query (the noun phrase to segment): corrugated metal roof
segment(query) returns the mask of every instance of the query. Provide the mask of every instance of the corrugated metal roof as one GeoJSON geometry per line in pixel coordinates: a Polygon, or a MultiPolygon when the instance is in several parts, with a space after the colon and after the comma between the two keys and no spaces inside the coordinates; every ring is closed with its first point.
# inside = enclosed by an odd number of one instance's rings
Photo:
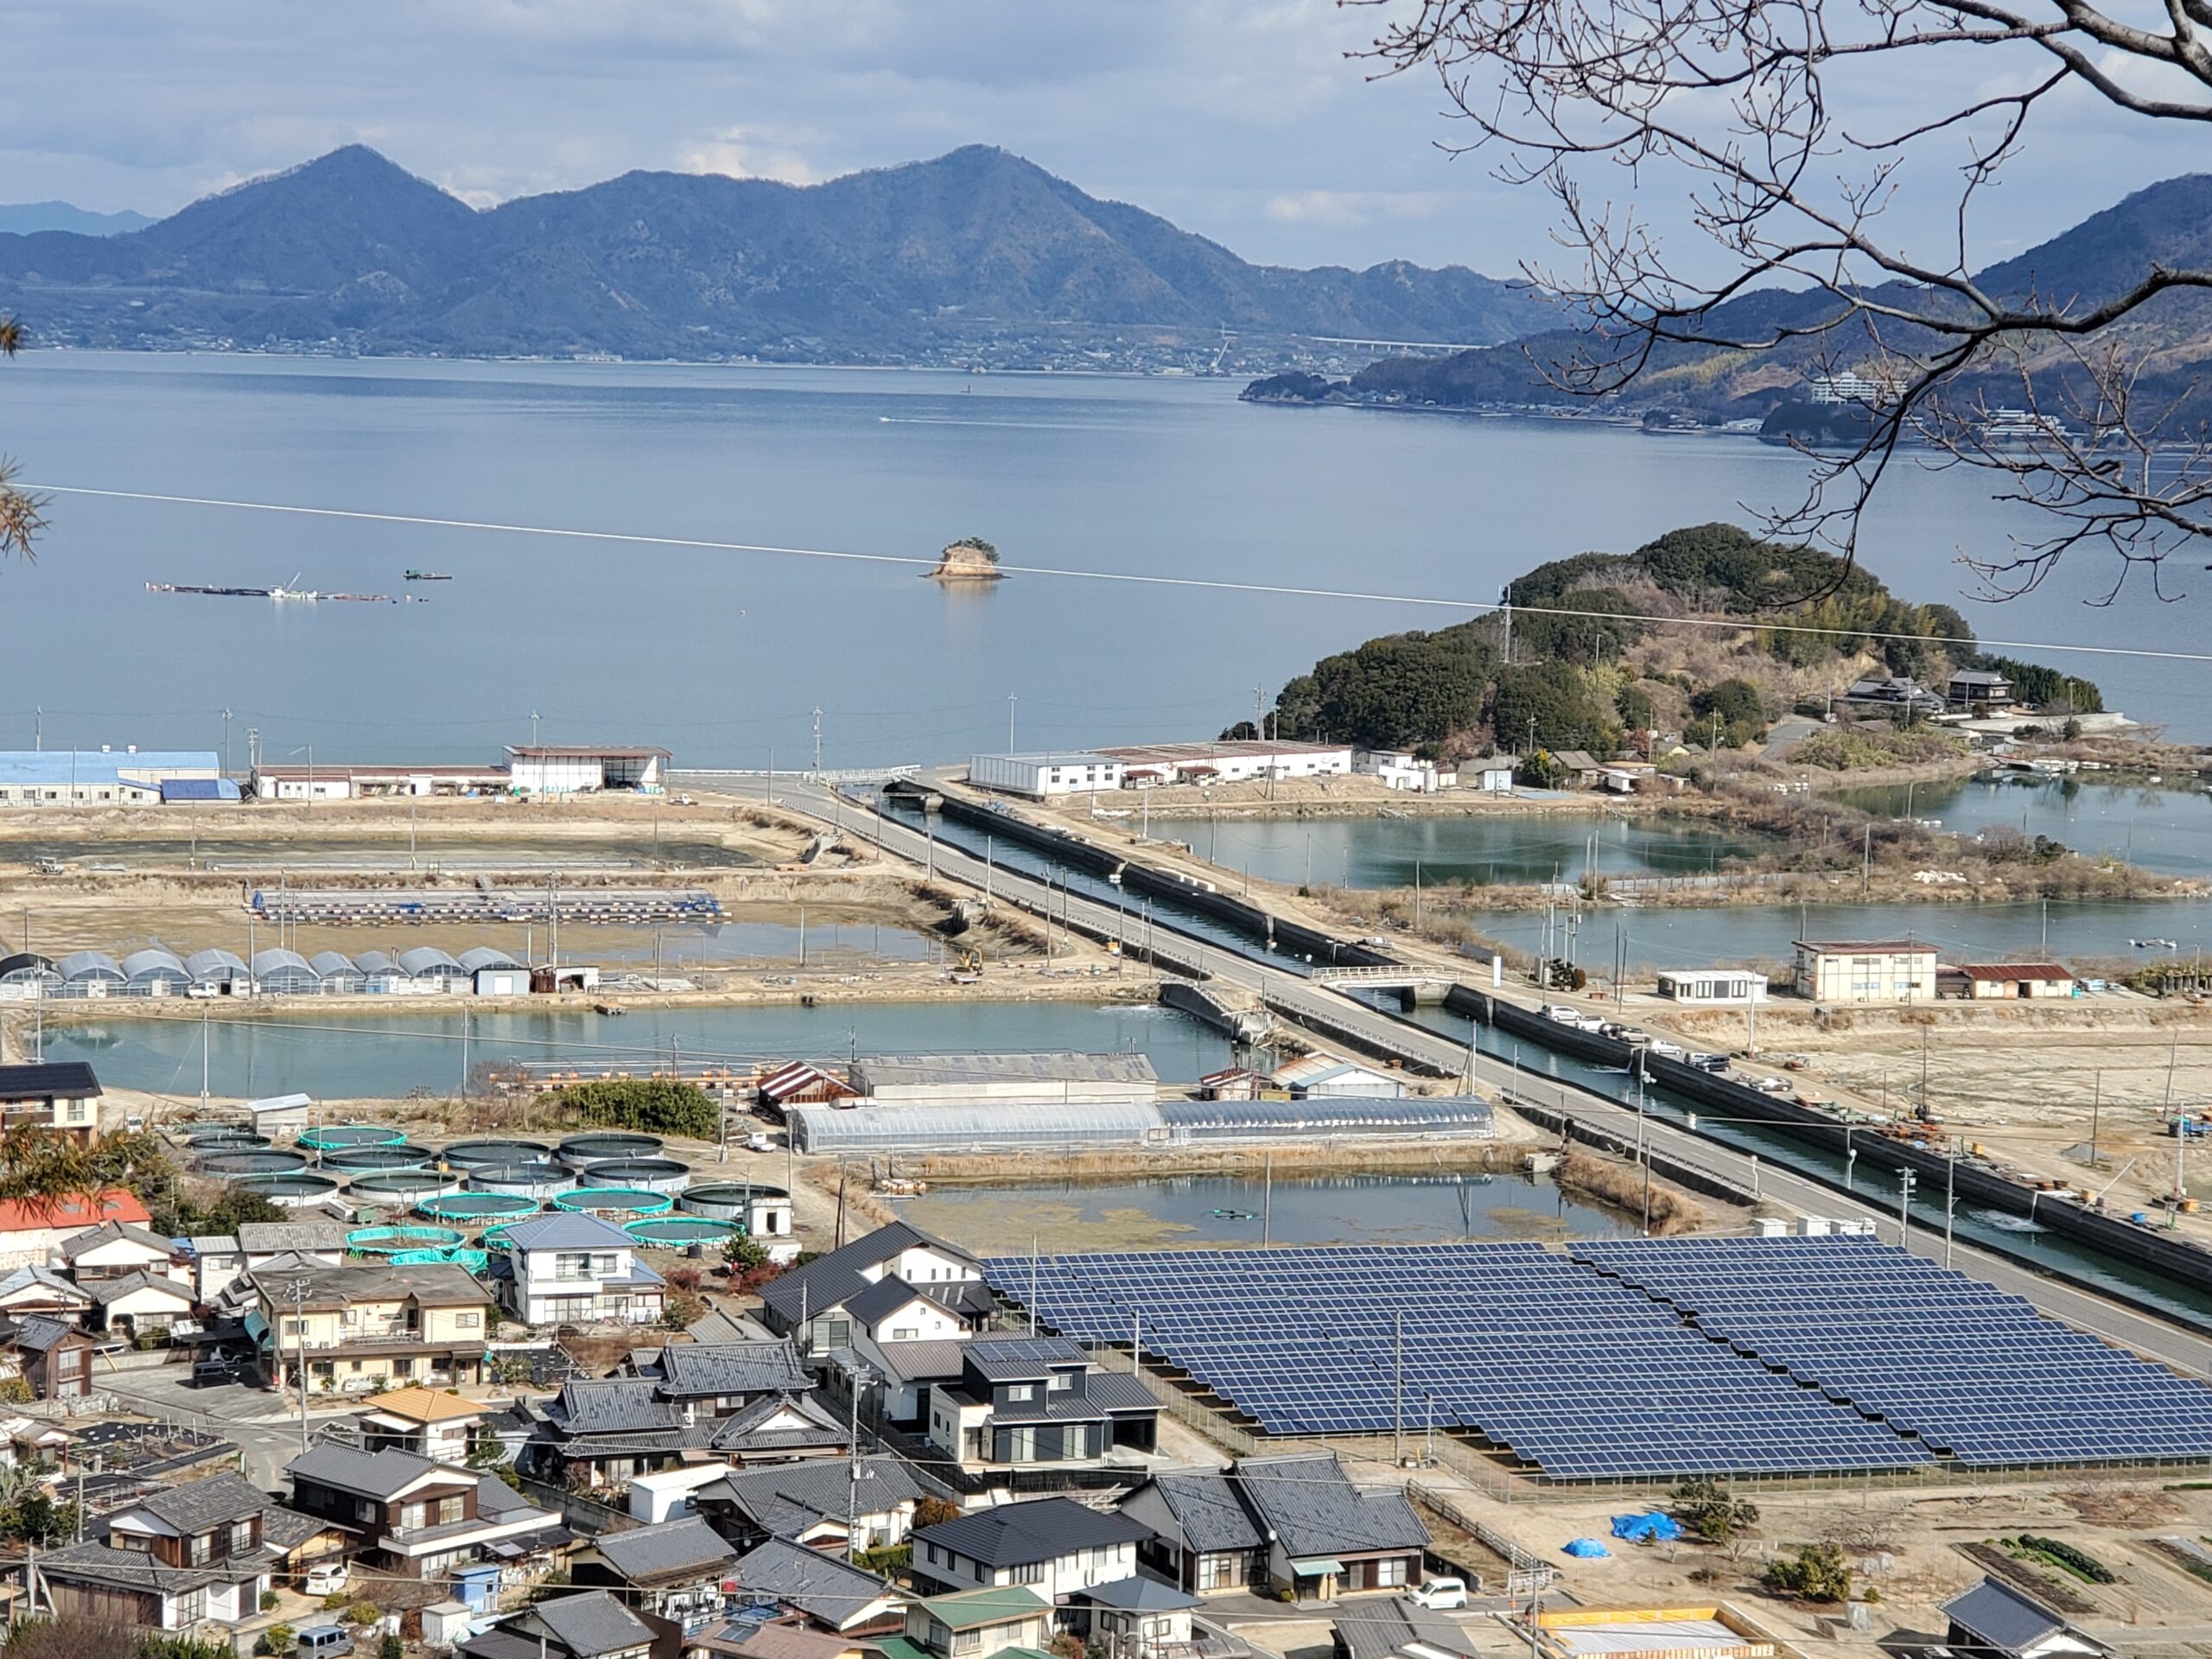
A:
{"type": "Polygon", "coordinates": [[[1155,1105],[1133,1102],[1110,1102],[1074,1106],[903,1105],[887,1109],[792,1108],[787,1113],[799,1150],[810,1154],[841,1151],[1124,1144],[1140,1142],[1163,1131],[1163,1122],[1155,1105]]]}
{"type": "Polygon", "coordinates": [[[860,1061],[854,1069],[855,1081],[870,1093],[888,1086],[933,1086],[1009,1082],[1101,1082],[1155,1085],[1159,1079],[1148,1057],[1141,1054],[1044,1052],[1038,1052],[872,1057],[860,1061]]]}
{"type": "Polygon", "coordinates": [[[161,793],[163,803],[218,802],[238,802],[242,798],[238,784],[228,779],[203,779],[165,778],[160,782],[161,793]]]}
{"type": "Polygon", "coordinates": [[[214,752],[60,750],[0,752],[0,786],[31,785],[82,787],[120,781],[124,772],[157,777],[200,772],[213,774],[220,771],[219,758],[214,752]]]}

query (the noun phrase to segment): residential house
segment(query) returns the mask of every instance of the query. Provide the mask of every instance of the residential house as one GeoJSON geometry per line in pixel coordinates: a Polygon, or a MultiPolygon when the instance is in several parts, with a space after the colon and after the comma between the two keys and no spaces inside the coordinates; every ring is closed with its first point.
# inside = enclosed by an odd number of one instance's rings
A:
{"type": "Polygon", "coordinates": [[[10,1343],[19,1356],[20,1375],[28,1382],[35,1399],[70,1402],[81,1399],[92,1390],[92,1356],[98,1344],[92,1337],[57,1317],[41,1315],[24,1319],[10,1343]]]}
{"type": "Polygon", "coordinates": [[[798,1625],[746,1618],[706,1627],[688,1637],[688,1650],[716,1656],[718,1659],[864,1659],[867,1652],[881,1650],[856,1640],[798,1625]]]}
{"type": "Polygon", "coordinates": [[[1458,786],[1459,778],[1457,768],[1419,757],[1409,751],[1355,750],[1353,768],[1356,772],[1374,778],[1389,790],[1420,792],[1433,792],[1458,786]]]}
{"type": "Polygon", "coordinates": [[[870,1420],[913,1432],[925,1428],[931,1389],[957,1382],[963,1372],[967,1337],[964,1329],[959,1337],[943,1339],[878,1340],[857,1332],[851,1344],[824,1355],[826,1390],[849,1408],[859,1390],[863,1413],[870,1420]]]}
{"type": "MultiPolygon", "coordinates": [[[[81,1286],[88,1288],[96,1282],[143,1274],[162,1278],[171,1277],[173,1249],[170,1242],[140,1224],[110,1219],[72,1235],[57,1245],[54,1263],[81,1286]]],[[[177,1269],[176,1281],[189,1290],[189,1274],[177,1269]]]]}
{"type": "Polygon", "coordinates": [[[1942,995],[1973,1000],[2034,1000],[2070,998],[2080,995],[2079,983],[2069,969],[2054,962],[1965,964],[1938,969],[1938,986],[1942,995]]]}
{"type": "Polygon", "coordinates": [[[1795,940],[1792,988],[1796,996],[1821,1003],[1903,1004],[1932,1001],[1936,995],[1937,952],[1935,946],[1910,940],[1845,942],[1795,940]]]}
{"type": "Polygon", "coordinates": [[[39,1554],[35,1570],[43,1597],[57,1613],[168,1630],[183,1630],[205,1620],[233,1624],[258,1614],[260,1596],[269,1588],[274,1554],[264,1546],[262,1529],[267,1497],[236,1474],[227,1473],[152,1493],[110,1515],[105,1542],[83,1541],[39,1554]]]}
{"type": "Polygon", "coordinates": [[[690,1505],[736,1548],[748,1551],[773,1537],[840,1554],[897,1547],[907,1541],[917,1505],[926,1493],[910,1464],[896,1456],[877,1455],[856,1459],[818,1459],[730,1471],[690,1493],[690,1505]]]}
{"type": "Polygon", "coordinates": [[[741,1556],[729,1574],[743,1593],[754,1600],[779,1603],[817,1630],[849,1636],[892,1635],[905,1628],[907,1596],[896,1586],[835,1556],[780,1539],[772,1539],[741,1556]]]}
{"type": "Polygon", "coordinates": [[[1402,1098],[1409,1092],[1404,1077],[1363,1066],[1330,1054],[1316,1052],[1300,1057],[1278,1067],[1271,1077],[1275,1087],[1287,1090],[1294,1099],[1354,1098],[1362,1099],[1402,1098]]]}
{"type": "Polygon", "coordinates": [[[0,1201],[0,1268],[10,1269],[29,1263],[51,1263],[62,1242],[97,1224],[111,1221],[143,1226],[152,1218],[143,1202],[127,1190],[114,1187],[96,1194],[72,1194],[49,1198],[0,1201]]]}
{"type": "Polygon", "coordinates": [[[244,1270],[254,1274],[280,1263],[286,1256],[298,1256],[334,1268],[347,1262],[347,1224],[334,1218],[308,1218],[279,1222],[241,1223],[237,1229],[236,1243],[244,1258],[244,1270]]]}
{"type": "Polygon", "coordinates": [[[99,1305],[97,1321],[112,1334],[127,1338],[145,1335],[166,1335],[171,1327],[190,1321],[195,1302],[190,1287],[169,1277],[141,1271],[86,1281],[85,1287],[99,1305]]]}
{"type": "Polygon", "coordinates": [[[97,1141],[99,1133],[98,1102],[104,1092],[90,1064],[83,1062],[54,1062],[0,1065],[0,1131],[31,1126],[57,1132],[84,1146],[97,1141]]]}
{"type": "Polygon", "coordinates": [[[454,1650],[465,1659],[675,1659],[682,1645],[680,1630],[627,1607],[607,1591],[594,1590],[541,1601],[461,1643],[454,1650]]]}
{"type": "Polygon", "coordinates": [[[853,1343],[853,1323],[846,1305],[881,1279],[893,1276],[949,1308],[971,1330],[982,1330],[995,1306],[976,1258],[963,1249],[934,1238],[903,1223],[894,1223],[779,1275],[761,1287],[762,1320],[777,1334],[791,1336],[801,1356],[823,1355],[853,1343]]]}
{"type": "Polygon", "coordinates": [[[1122,1659],[1160,1659],[1170,1653],[1189,1653],[1197,1598],[1179,1588],[1149,1577],[1140,1575],[1090,1587],[1072,1596],[1065,1619],[1068,1627],[1090,1648],[1122,1659]]]}
{"type": "Polygon", "coordinates": [[[917,1585],[934,1592],[1026,1585],[1050,1601],[1135,1574],[1137,1543],[1147,1535],[1144,1525],[1125,1515],[1100,1512],[1064,1496],[1001,1505],[920,1529],[912,1535],[912,1572],[917,1585]]]}
{"type": "Polygon", "coordinates": [[[1880,714],[1899,718],[1910,714],[1941,715],[1946,709],[1945,699],[1919,684],[1916,679],[1902,676],[1866,676],[1853,683],[1843,694],[1843,699],[1855,712],[1880,714]]]}
{"type": "Polygon", "coordinates": [[[1236,1490],[1255,1516],[1268,1541],[1269,1580],[1275,1586],[1328,1599],[1341,1592],[1400,1589],[1420,1583],[1430,1535],[1403,1492],[1395,1488],[1363,1488],[1353,1485],[1335,1453],[1242,1459],[1232,1468],[1236,1490]]]}
{"type": "Polygon", "coordinates": [[[234,1235],[202,1235],[186,1237],[188,1268],[195,1300],[203,1306],[213,1306],[245,1275],[247,1258],[234,1235]]]}
{"type": "Polygon", "coordinates": [[[791,1343],[782,1341],[671,1344],[640,1373],[653,1381],[658,1397],[684,1408],[694,1418],[725,1417],[748,1408],[765,1395],[804,1393],[813,1379],[799,1364],[791,1343]]]}
{"type": "Polygon", "coordinates": [[[959,1382],[931,1388],[927,1438],[969,1470],[1097,1460],[1115,1450],[1149,1452],[1156,1447],[1160,1402],[1141,1378],[1131,1373],[1095,1370],[1080,1347],[1058,1337],[976,1338],[965,1346],[959,1382]]]}
{"type": "Polygon", "coordinates": [[[327,1267],[278,1263],[247,1277],[253,1295],[245,1327],[261,1346],[263,1363],[275,1386],[287,1386],[293,1370],[304,1359],[309,1387],[323,1393],[368,1389],[378,1382],[425,1382],[440,1387],[481,1381],[489,1309],[486,1289],[464,1268],[456,1265],[327,1267]]]}
{"type": "Polygon", "coordinates": [[[534,1507],[495,1476],[390,1448],[372,1452],[327,1443],[313,1447],[287,1465],[294,1486],[290,1508],[344,1530],[357,1542],[363,1564],[380,1573],[411,1579],[438,1579],[456,1567],[480,1560],[494,1544],[512,1544],[561,1523],[559,1516],[534,1507]]]}
{"type": "Polygon", "coordinates": [[[718,1461],[734,1465],[836,1454],[846,1447],[848,1427],[806,1394],[768,1395],[728,1417],[701,1417],[696,1410],[660,1397],[652,1378],[571,1381],[544,1408],[543,1421],[517,1456],[523,1471],[564,1485],[581,1478],[594,1489],[620,1489],[639,1473],[660,1471],[679,1462],[718,1461]]]}
{"type": "Polygon", "coordinates": [[[1966,669],[1955,671],[1946,682],[1944,697],[1948,706],[1980,715],[2005,713],[2014,703],[2013,688],[2007,677],[1994,671],[1966,669]]]}
{"type": "Polygon", "coordinates": [[[378,1395],[359,1419],[365,1449],[373,1452],[391,1447],[438,1461],[461,1465],[468,1459],[475,1433],[492,1408],[448,1392],[413,1386],[378,1395]]]}
{"type": "Polygon", "coordinates": [[[1149,1534],[1140,1554],[1147,1568],[1200,1595],[1261,1586],[1285,1587],[1328,1599],[1342,1592],[1402,1588],[1419,1582],[1429,1535],[1406,1498],[1395,1489],[1355,1487],[1333,1453],[1243,1459],[1227,1470],[1169,1471],[1149,1479],[1121,1500],[1118,1513],[1143,1525],[1149,1534]]]}
{"type": "Polygon", "coordinates": [[[1986,1576],[1981,1582],[1941,1604],[1948,1622],[1945,1645],[1955,1654],[1976,1656],[1976,1659],[2059,1659],[2064,1656],[2089,1656],[2101,1659],[2113,1649],[2069,1624],[2059,1614],[2024,1591],[2001,1580],[1986,1576]]]}
{"type": "Polygon", "coordinates": [[[1117,1510],[1145,1526],[1151,1535],[1140,1542],[1138,1555],[1141,1567],[1190,1591],[1206,1593],[1243,1590],[1268,1582],[1268,1541],[1227,1471],[1204,1469],[1163,1471],[1145,1481],[1122,1499],[1117,1510]]]}
{"type": "Polygon", "coordinates": [[[665,1287],[661,1276],[639,1259],[636,1241],[613,1224],[588,1214],[556,1211],[509,1224],[505,1230],[511,1276],[502,1283],[507,1306],[515,1315],[531,1325],[615,1320],[643,1325],[658,1324],[663,1316],[665,1287]]]}
{"type": "MultiPolygon", "coordinates": [[[[1338,1615],[1333,1622],[1332,1640],[1335,1659],[1478,1659],[1484,1649],[1466,1629],[1444,1611],[1423,1607],[1407,1596],[1358,1603],[1338,1615]]],[[[1592,1629],[1597,1653],[1614,1652],[1603,1625],[1592,1629]]]]}
{"type": "Polygon", "coordinates": [[[48,1267],[28,1263],[0,1277],[0,1319],[19,1319],[41,1314],[77,1324],[95,1306],[94,1298],[79,1286],[48,1267]]]}
{"type": "Polygon", "coordinates": [[[706,1623],[723,1605],[721,1585],[738,1556],[724,1537],[702,1518],[693,1516],[632,1529],[601,1533],[572,1560],[571,1576],[576,1586],[607,1588],[628,1606],[654,1612],[693,1629],[706,1623]]]}
{"type": "Polygon", "coordinates": [[[1578,749],[1563,749],[1550,751],[1550,759],[1557,773],[1567,782],[1576,787],[1589,788],[1597,786],[1604,766],[1587,751],[1578,749]]]}
{"type": "Polygon", "coordinates": [[[1016,1586],[951,1592],[916,1602],[906,1611],[905,1639],[938,1659],[982,1659],[1009,1649],[1040,1651],[1052,1635],[1055,1622],[1053,1607],[1032,1589],[1016,1586]]]}

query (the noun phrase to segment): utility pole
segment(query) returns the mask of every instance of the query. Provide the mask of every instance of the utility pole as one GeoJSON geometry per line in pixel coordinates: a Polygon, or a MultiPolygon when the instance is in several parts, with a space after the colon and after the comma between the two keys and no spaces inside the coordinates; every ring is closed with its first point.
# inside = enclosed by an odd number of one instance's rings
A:
{"type": "Polygon", "coordinates": [[[2094,1170],[2098,1162],[2098,1135],[2101,1109],[2101,1069],[2093,1072],[2092,1131],[2090,1141],[2090,1166],[2094,1170]]]}
{"type": "Polygon", "coordinates": [[[818,783],[822,774],[821,735],[822,709],[817,705],[812,711],[813,767],[815,780],[818,783]]]}
{"type": "Polygon", "coordinates": [[[1914,1172],[1909,1169],[1902,1169],[1898,1172],[1900,1179],[1900,1248],[1909,1248],[1909,1202],[1916,1178],[1914,1172]]]}
{"type": "Polygon", "coordinates": [[[531,746],[534,748],[538,746],[538,732],[540,715],[534,708],[530,715],[531,726],[531,746]]]}
{"type": "Polygon", "coordinates": [[[1016,708],[1018,698],[1017,694],[1009,694],[1007,699],[1009,708],[1008,721],[1008,753],[1016,752],[1016,708]]]}
{"type": "Polygon", "coordinates": [[[202,1071],[200,1094],[200,1103],[204,1113],[209,1105],[209,1031],[208,1011],[203,1003],[202,1016],[202,1071]]]}
{"type": "Polygon", "coordinates": [[[1862,898],[1869,893],[1871,885],[1871,822],[1864,828],[1862,857],[1862,898]]]}
{"type": "Polygon", "coordinates": [[[231,737],[232,734],[232,711],[227,706],[221,711],[224,724],[223,744],[223,770],[226,776],[231,773],[232,749],[231,737]]]}
{"type": "Polygon", "coordinates": [[[852,1400],[849,1446],[849,1480],[846,1560],[851,1563],[857,1554],[855,1536],[857,1525],[859,1486],[863,1478],[858,1436],[858,1426],[862,1393],[874,1375],[870,1368],[863,1365],[855,1369],[852,1382],[852,1400]]]}
{"type": "Polygon", "coordinates": [[[296,1343],[296,1382],[300,1397],[299,1430],[301,1455],[305,1456],[309,1449],[308,1421],[308,1382],[305,1362],[306,1336],[304,1308],[308,1294],[308,1280],[303,1275],[294,1278],[287,1294],[295,1311],[296,1343]]]}
{"type": "Polygon", "coordinates": [[[1955,1139],[1950,1142],[1946,1166],[1946,1198],[1944,1238],[1944,1264],[1947,1269],[1952,1266],[1954,1231],[1955,1167],[1957,1153],[1955,1139]]]}

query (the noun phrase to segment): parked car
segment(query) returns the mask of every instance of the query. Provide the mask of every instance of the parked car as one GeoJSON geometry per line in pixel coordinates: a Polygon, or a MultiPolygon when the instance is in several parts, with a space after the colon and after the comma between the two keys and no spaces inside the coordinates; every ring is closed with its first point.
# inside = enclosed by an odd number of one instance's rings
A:
{"type": "Polygon", "coordinates": [[[1464,1580],[1453,1577],[1433,1577],[1426,1580],[1409,1593],[1412,1600],[1422,1607],[1436,1610],[1451,1610],[1465,1608],[1470,1597],[1464,1580]]]}
{"type": "Polygon", "coordinates": [[[1568,1006],[1545,1004],[1538,1010],[1542,1017],[1556,1023],[1580,1027],[1584,1018],[1580,1011],[1568,1006]]]}
{"type": "Polygon", "coordinates": [[[755,1153],[766,1153],[772,1150],[772,1142],[769,1135],[763,1132],[753,1132],[747,1136],[746,1145],[747,1149],[755,1153]]]}
{"type": "Polygon", "coordinates": [[[326,1597],[345,1589],[350,1580],[350,1568],[346,1563],[340,1561],[317,1564],[308,1568],[302,1586],[303,1592],[311,1597],[326,1597]]]}
{"type": "Polygon", "coordinates": [[[296,1650],[301,1659],[340,1659],[353,1651],[353,1638],[344,1626],[330,1624],[306,1627],[298,1630],[296,1650]]]}
{"type": "Polygon", "coordinates": [[[1775,1077],[1762,1077],[1751,1080],[1751,1086],[1762,1092],[1777,1095],[1793,1093],[1793,1085],[1786,1079],[1775,1077]]]}
{"type": "Polygon", "coordinates": [[[1688,1055],[1688,1063],[1693,1066],[1713,1073],[1721,1073],[1728,1071],[1730,1058],[1725,1053],[1694,1052],[1688,1055]]]}
{"type": "Polygon", "coordinates": [[[1679,1061],[1688,1059],[1688,1052],[1681,1046],[1665,1040],[1654,1039],[1648,1045],[1648,1051],[1651,1055],[1679,1061]]]}
{"type": "Polygon", "coordinates": [[[189,1377],[189,1385],[194,1388],[226,1385],[245,1380],[246,1366],[245,1362],[234,1357],[214,1356],[197,1359],[193,1364],[189,1377]]]}

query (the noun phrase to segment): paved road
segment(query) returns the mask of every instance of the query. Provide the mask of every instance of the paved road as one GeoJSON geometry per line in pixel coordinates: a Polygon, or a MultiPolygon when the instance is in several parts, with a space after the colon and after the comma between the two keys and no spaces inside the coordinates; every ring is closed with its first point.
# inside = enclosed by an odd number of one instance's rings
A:
{"type": "MultiPolygon", "coordinates": [[[[1571,1084],[1534,1076],[1488,1056],[1476,1057],[1475,1076],[1506,1097],[1548,1109],[1633,1146],[1642,1133],[1658,1153],[1804,1215],[1872,1220],[1892,1239],[1897,1233],[1897,1212],[1700,1137],[1693,1132],[1571,1084]]],[[[1295,1020],[1304,1014],[1382,1048],[1406,1051],[1446,1076],[1459,1073],[1468,1060],[1465,1047],[1290,972],[1179,933],[1154,918],[1149,934],[1154,957],[1163,965],[1259,993],[1295,1020]]],[[[2029,1300],[2045,1313],[2194,1375],[2212,1377],[2212,1341],[2034,1272],[1962,1241],[1955,1241],[1950,1261],[1955,1268],[2029,1300]]],[[[987,874],[982,861],[894,819],[862,810],[803,779],[778,779],[775,798],[785,808],[835,823],[915,863],[932,863],[938,877],[982,889],[987,874]]],[[[993,896],[1039,914],[1046,909],[1096,938],[1145,938],[1143,919],[995,867],[988,873],[993,896]]],[[[1916,1229],[1904,1242],[1916,1253],[1941,1260],[1946,1252],[1942,1238],[1916,1229]]]]}
{"type": "MultiPolygon", "coordinates": [[[[101,1392],[114,1395],[121,1405],[151,1417],[218,1434],[238,1445],[244,1456],[245,1478],[263,1491],[281,1491],[289,1484],[283,1469],[300,1452],[301,1439],[296,1413],[287,1413],[277,1395],[242,1383],[194,1389],[185,1382],[188,1368],[179,1366],[118,1372],[98,1379],[101,1392]]],[[[308,1421],[310,1438],[330,1425],[352,1419],[355,1408],[336,1411],[311,1409],[308,1421]]]]}

